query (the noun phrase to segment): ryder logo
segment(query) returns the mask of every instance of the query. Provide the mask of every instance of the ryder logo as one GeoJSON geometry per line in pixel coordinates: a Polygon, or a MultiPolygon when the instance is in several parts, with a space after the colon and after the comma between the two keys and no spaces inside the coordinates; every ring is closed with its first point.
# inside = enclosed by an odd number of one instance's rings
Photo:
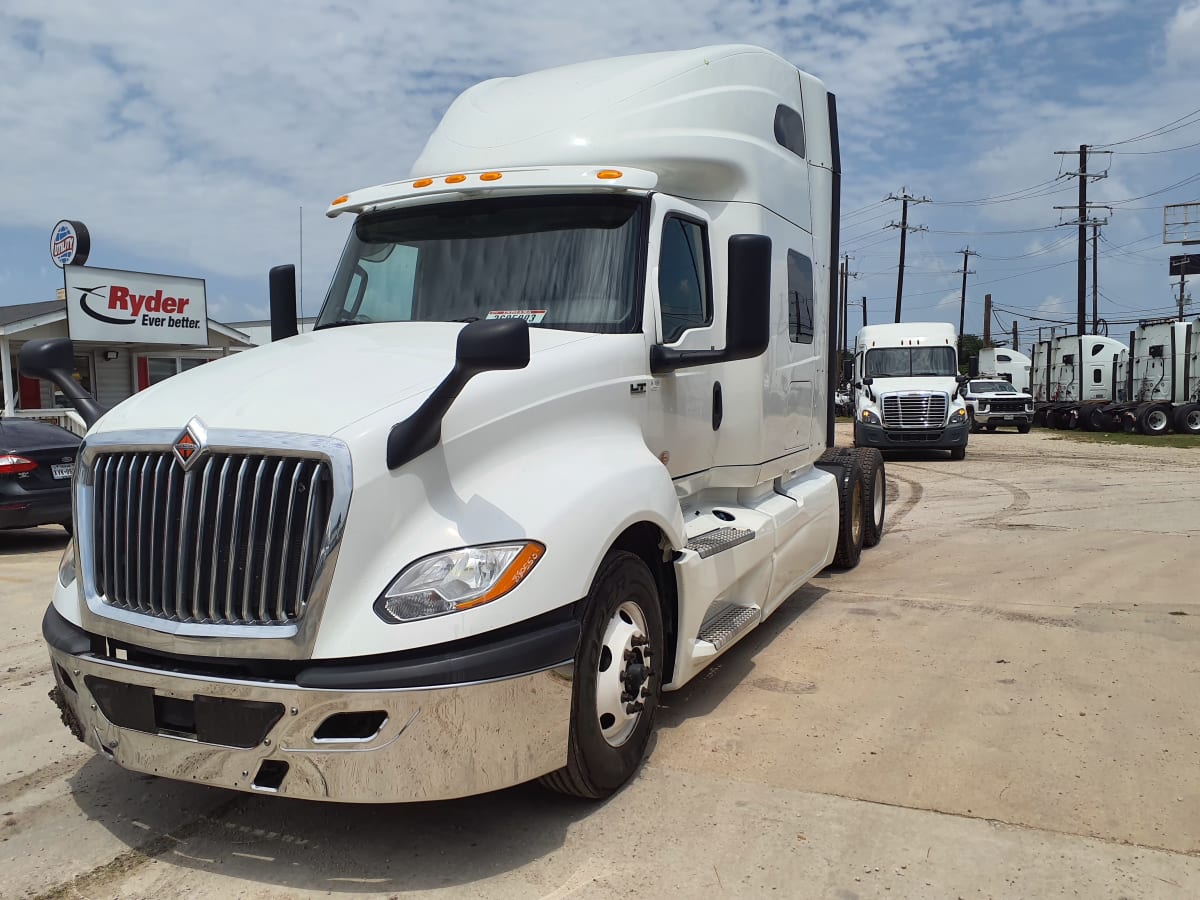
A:
{"type": "Polygon", "coordinates": [[[186,314],[191,298],[165,296],[160,288],[153,293],[140,294],[126,286],[114,284],[94,287],[79,287],[79,304],[83,312],[99,321],[116,325],[129,325],[138,324],[148,327],[160,327],[198,329],[202,327],[202,321],[186,314]]]}

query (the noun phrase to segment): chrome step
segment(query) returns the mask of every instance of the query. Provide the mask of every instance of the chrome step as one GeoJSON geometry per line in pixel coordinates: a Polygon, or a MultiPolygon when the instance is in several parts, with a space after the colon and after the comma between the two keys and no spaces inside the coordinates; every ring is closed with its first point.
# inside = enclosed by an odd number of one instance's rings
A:
{"type": "Polygon", "coordinates": [[[687,544],[687,549],[695,551],[701,558],[705,558],[751,540],[755,534],[753,530],[730,527],[722,527],[690,538],[687,544]]]}
{"type": "Polygon", "coordinates": [[[711,644],[718,650],[744,630],[755,622],[761,612],[757,607],[728,606],[712,619],[703,625],[696,639],[711,644]]]}

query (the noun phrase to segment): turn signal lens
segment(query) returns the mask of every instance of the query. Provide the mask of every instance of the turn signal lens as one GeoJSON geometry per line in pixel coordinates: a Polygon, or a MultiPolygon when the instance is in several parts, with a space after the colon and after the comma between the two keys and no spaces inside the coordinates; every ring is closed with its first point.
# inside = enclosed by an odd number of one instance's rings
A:
{"type": "Polygon", "coordinates": [[[342,195],[332,201],[331,206],[339,205],[348,202],[348,195],[342,195]]]}
{"type": "Polygon", "coordinates": [[[427,187],[433,184],[433,180],[430,178],[422,178],[413,182],[412,187],[415,188],[422,188],[427,187]]]}
{"type": "Polygon", "coordinates": [[[502,177],[502,173],[493,171],[483,173],[479,176],[481,181],[490,182],[500,180],[502,177]]]}
{"type": "Polygon", "coordinates": [[[617,179],[623,177],[623,173],[621,171],[612,169],[606,169],[598,172],[595,176],[599,179],[617,179]]]}
{"type": "Polygon", "coordinates": [[[444,180],[446,184],[455,184],[460,183],[466,180],[466,176],[462,174],[454,174],[446,177],[444,180]]]}

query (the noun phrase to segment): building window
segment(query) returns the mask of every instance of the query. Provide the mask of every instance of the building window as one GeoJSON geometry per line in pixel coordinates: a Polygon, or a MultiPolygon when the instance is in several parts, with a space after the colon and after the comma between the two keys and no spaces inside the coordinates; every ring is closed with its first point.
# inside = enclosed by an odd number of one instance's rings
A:
{"type": "Polygon", "coordinates": [[[676,217],[670,217],[664,221],[660,252],[658,287],[664,343],[671,344],[678,340],[686,330],[711,324],[712,319],[711,296],[708,273],[709,265],[705,227],[697,222],[676,217]]]}
{"type": "Polygon", "coordinates": [[[803,119],[800,113],[793,109],[784,105],[779,105],[776,110],[774,126],[774,134],[778,143],[803,160],[805,157],[805,139],[803,119]]]}
{"type": "Polygon", "coordinates": [[[156,384],[181,372],[190,370],[210,361],[206,358],[194,357],[147,357],[144,359],[145,365],[144,387],[156,384]]]}
{"type": "Polygon", "coordinates": [[[789,327],[791,342],[811,344],[814,340],[814,316],[813,273],[811,260],[807,256],[789,249],[787,258],[788,278],[789,327]]]}

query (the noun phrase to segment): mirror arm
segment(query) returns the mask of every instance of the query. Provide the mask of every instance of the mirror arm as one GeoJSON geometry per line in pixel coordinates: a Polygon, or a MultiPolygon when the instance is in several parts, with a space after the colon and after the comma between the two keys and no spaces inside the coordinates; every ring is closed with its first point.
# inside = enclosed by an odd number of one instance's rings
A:
{"type": "Polygon", "coordinates": [[[650,366],[652,374],[659,374],[671,372],[678,369],[718,363],[729,359],[724,350],[678,350],[657,343],[650,348],[650,366]]]}
{"type": "Polygon", "coordinates": [[[386,459],[389,470],[395,470],[437,446],[441,439],[441,423],[447,411],[470,379],[477,372],[467,369],[457,361],[451,371],[408,418],[394,425],[388,434],[386,459]]]}

